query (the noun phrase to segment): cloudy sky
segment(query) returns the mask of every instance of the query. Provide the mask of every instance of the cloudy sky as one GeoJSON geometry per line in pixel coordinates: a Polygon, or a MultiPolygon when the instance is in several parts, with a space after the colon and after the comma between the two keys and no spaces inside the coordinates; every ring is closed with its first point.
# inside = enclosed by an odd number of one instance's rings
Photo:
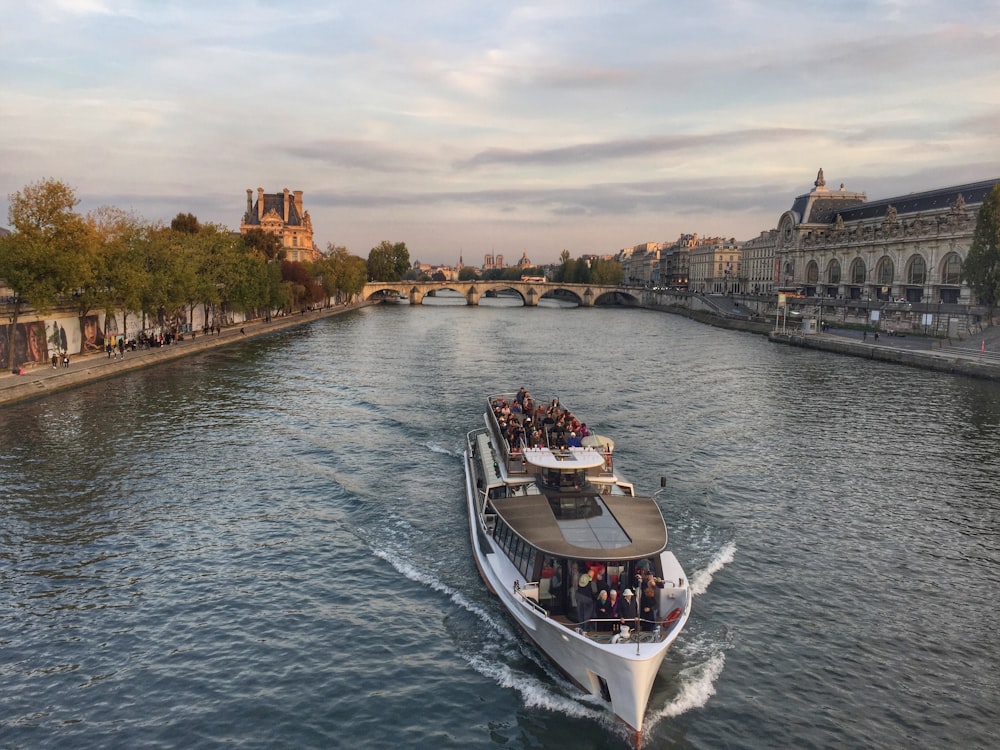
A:
{"type": "Polygon", "coordinates": [[[830,186],[865,192],[873,199],[1000,176],[1000,2],[917,0],[810,2],[806,0],[555,0],[530,3],[447,0],[282,3],[247,0],[0,0],[0,223],[6,224],[7,195],[38,179],[55,178],[75,187],[83,212],[107,203],[165,223],[180,212],[238,229],[248,188],[303,190],[321,249],[331,242],[362,256],[383,240],[406,243],[413,261],[479,264],[486,252],[550,263],[561,254],[607,253],[646,241],[669,241],[686,232],[748,239],[774,226],[795,195],[808,191],[821,166],[830,186]]]}

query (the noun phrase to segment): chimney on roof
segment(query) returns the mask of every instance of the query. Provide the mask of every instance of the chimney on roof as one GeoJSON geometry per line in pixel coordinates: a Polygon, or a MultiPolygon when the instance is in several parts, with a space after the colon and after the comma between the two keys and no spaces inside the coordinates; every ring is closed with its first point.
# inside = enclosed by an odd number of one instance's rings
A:
{"type": "Polygon", "coordinates": [[[262,187],[258,187],[258,208],[257,212],[259,221],[263,218],[264,208],[264,192],[262,187]]]}
{"type": "Polygon", "coordinates": [[[246,215],[246,219],[249,220],[252,214],[252,189],[247,189],[246,192],[247,196],[246,215]]]}
{"type": "Polygon", "coordinates": [[[284,188],[283,193],[283,220],[287,225],[289,217],[289,194],[290,192],[288,188],[284,188]]]}
{"type": "Polygon", "coordinates": [[[303,191],[297,190],[293,192],[294,198],[294,205],[299,219],[301,220],[303,217],[303,200],[302,202],[303,191]]]}

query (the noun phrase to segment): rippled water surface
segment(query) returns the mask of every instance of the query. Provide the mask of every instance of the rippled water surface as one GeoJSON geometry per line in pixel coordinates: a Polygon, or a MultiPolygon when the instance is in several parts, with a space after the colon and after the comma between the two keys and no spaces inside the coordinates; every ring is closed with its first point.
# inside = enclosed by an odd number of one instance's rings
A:
{"type": "Polygon", "coordinates": [[[537,394],[556,396],[618,445],[618,464],[641,489],[653,490],[666,475],[669,489],[659,496],[677,553],[698,592],[691,620],[661,670],[650,706],[644,748],[993,747],[1000,722],[1000,660],[994,595],[1000,580],[1000,388],[991,384],[772,345],[759,336],[731,333],[647,310],[429,306],[372,308],[0,411],[0,747],[387,747],[620,748],[627,743],[599,703],[580,697],[518,634],[478,579],[467,542],[460,451],[464,433],[480,423],[485,394],[525,386],[537,394]]]}

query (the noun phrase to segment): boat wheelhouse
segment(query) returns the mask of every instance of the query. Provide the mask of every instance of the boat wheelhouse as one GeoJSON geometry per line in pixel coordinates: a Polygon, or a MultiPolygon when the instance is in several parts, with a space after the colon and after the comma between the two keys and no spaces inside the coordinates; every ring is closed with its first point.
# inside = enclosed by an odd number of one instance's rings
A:
{"type": "Polygon", "coordinates": [[[593,433],[554,398],[539,408],[525,390],[489,397],[483,427],[468,434],[465,462],[471,542],[481,576],[530,638],[578,687],[609,702],[614,713],[637,733],[641,727],[652,684],[668,648],[684,626],[690,612],[691,592],[681,565],[667,547],[667,529],[655,498],[636,495],[632,485],[615,474],[613,440],[593,433]]]}

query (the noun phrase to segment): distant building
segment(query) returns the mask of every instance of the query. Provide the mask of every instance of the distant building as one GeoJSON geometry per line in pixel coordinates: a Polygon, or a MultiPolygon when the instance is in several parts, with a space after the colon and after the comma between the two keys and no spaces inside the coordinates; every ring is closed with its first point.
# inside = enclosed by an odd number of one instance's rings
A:
{"type": "MultiPolygon", "coordinates": [[[[842,297],[852,299],[904,299],[910,302],[976,303],[970,289],[961,280],[962,266],[970,248],[979,208],[999,178],[867,202],[865,194],[828,190],[821,168],[811,191],[795,198],[791,208],[781,215],[774,237],[773,284],[800,287],[807,296],[842,297]]],[[[759,249],[763,249],[772,237],[758,238],[759,249]]],[[[759,262],[766,263],[762,252],[759,262]]]]}
{"type": "Polygon", "coordinates": [[[660,285],[660,268],[661,244],[654,242],[647,242],[619,251],[617,259],[623,268],[623,280],[625,284],[651,287],[660,285]]]}
{"type": "Polygon", "coordinates": [[[482,268],[484,270],[490,270],[501,269],[505,267],[504,260],[504,256],[501,254],[496,255],[489,253],[484,256],[484,262],[482,268]]]}
{"type": "Polygon", "coordinates": [[[697,248],[721,244],[725,241],[719,237],[701,237],[696,233],[680,235],[678,239],[672,243],[663,243],[660,258],[661,269],[659,274],[660,286],[682,290],[689,290],[691,281],[690,262],[691,252],[697,248]]]}
{"type": "Polygon", "coordinates": [[[252,189],[247,189],[246,210],[241,221],[240,234],[245,234],[252,229],[258,228],[281,237],[287,260],[305,262],[317,260],[321,255],[313,240],[313,230],[309,212],[303,210],[302,191],[290,192],[286,187],[281,193],[265,194],[262,188],[258,188],[256,205],[253,201],[252,189]]]}
{"type": "Polygon", "coordinates": [[[722,240],[715,238],[715,242],[702,242],[692,247],[689,252],[689,289],[696,292],[709,293],[741,293],[745,291],[743,278],[741,272],[741,247],[734,239],[722,240]]]}

